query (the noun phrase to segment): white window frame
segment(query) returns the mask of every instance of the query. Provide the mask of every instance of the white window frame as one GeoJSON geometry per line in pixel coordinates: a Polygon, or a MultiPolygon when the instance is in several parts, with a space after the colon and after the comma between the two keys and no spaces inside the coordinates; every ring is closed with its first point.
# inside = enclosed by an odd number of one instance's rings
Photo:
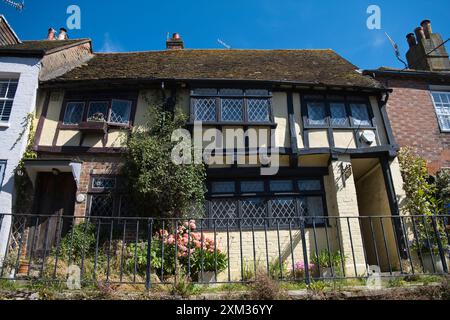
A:
{"type": "Polygon", "coordinates": [[[0,79],[0,82],[8,82],[8,88],[6,94],[5,92],[5,97],[0,97],[0,105],[4,105],[2,104],[7,101],[11,101],[12,103],[11,112],[8,118],[8,120],[1,120],[1,119],[3,116],[3,109],[1,110],[0,117],[0,124],[4,126],[8,126],[11,115],[13,111],[12,109],[14,104],[14,100],[17,92],[17,88],[16,91],[13,98],[7,98],[10,87],[11,82],[17,82],[17,86],[18,88],[19,83],[19,79],[17,78],[2,78],[4,79],[0,79]]]}
{"type": "MultiPolygon", "coordinates": [[[[439,113],[438,112],[433,94],[444,94],[448,96],[449,102],[450,102],[450,91],[434,90],[430,90],[430,94],[433,104],[434,109],[441,132],[450,133],[450,128],[443,128],[442,123],[441,125],[440,117],[444,115],[439,113]]],[[[449,104],[450,107],[450,103],[449,104]]]]}

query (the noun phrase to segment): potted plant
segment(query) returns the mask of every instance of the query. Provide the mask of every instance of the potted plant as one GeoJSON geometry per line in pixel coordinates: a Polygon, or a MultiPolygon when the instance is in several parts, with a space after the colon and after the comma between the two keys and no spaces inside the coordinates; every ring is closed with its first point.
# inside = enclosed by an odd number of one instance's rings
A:
{"type": "Polygon", "coordinates": [[[228,262],[227,256],[219,250],[204,250],[198,249],[193,252],[192,259],[191,271],[194,275],[197,274],[199,283],[212,283],[217,281],[216,276],[216,270],[218,275],[225,270],[227,266],[228,262]]]}
{"type": "Polygon", "coordinates": [[[332,252],[328,250],[322,250],[320,253],[315,255],[312,260],[320,277],[325,278],[331,278],[337,275],[339,275],[342,269],[342,264],[345,263],[345,258],[340,251],[332,252]]]}
{"type": "MultiPolygon", "coordinates": [[[[292,278],[295,280],[304,279],[306,275],[305,274],[306,265],[305,264],[303,261],[299,261],[298,263],[297,261],[291,269],[292,278]]],[[[310,273],[313,272],[316,266],[312,263],[309,263],[308,266],[308,270],[310,273]]]]}

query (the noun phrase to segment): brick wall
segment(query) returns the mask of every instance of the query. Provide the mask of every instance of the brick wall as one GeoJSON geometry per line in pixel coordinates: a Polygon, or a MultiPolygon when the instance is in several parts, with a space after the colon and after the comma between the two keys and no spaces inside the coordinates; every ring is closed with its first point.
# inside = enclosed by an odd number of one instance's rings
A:
{"type": "Polygon", "coordinates": [[[439,126],[438,121],[430,94],[429,87],[430,83],[421,80],[393,79],[389,79],[386,84],[394,90],[390,97],[387,110],[395,137],[399,146],[410,146],[416,148],[421,155],[426,158],[429,164],[429,171],[433,174],[443,167],[450,167],[450,133],[441,133],[439,126]]]}

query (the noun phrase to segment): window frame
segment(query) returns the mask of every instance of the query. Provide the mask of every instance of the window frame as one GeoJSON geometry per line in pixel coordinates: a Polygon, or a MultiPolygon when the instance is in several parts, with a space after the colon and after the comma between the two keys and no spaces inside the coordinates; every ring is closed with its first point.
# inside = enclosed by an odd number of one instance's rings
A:
{"type": "Polygon", "coordinates": [[[101,97],[103,96],[97,97],[93,96],[85,99],[71,98],[65,99],[63,103],[63,107],[61,111],[60,126],[61,129],[69,129],[77,130],[81,122],[95,122],[95,120],[88,120],[88,116],[91,103],[101,102],[108,103],[107,114],[107,118],[104,122],[110,127],[131,128],[134,122],[134,115],[136,103],[136,100],[131,98],[101,97]],[[113,101],[125,101],[129,103],[129,118],[127,123],[122,123],[112,122],[111,119],[113,101]],[[64,121],[65,115],[67,111],[67,106],[71,103],[84,103],[83,114],[80,123],[76,124],[65,124],[64,121]]]}
{"type": "MultiPolygon", "coordinates": [[[[292,198],[296,201],[303,198],[314,197],[321,197],[324,217],[328,217],[327,198],[323,176],[309,176],[307,177],[283,178],[284,177],[270,178],[239,178],[233,179],[221,178],[217,178],[207,181],[207,188],[206,199],[207,207],[205,215],[205,218],[211,219],[210,204],[211,201],[218,200],[241,201],[255,199],[262,199],[267,209],[270,201],[276,200],[278,198],[292,198]],[[231,194],[212,193],[212,184],[216,182],[234,182],[235,186],[235,193],[231,194]],[[290,180],[293,184],[293,190],[289,192],[274,192],[270,190],[270,181],[283,181],[285,180],[290,180]],[[262,181],[264,182],[264,192],[241,192],[241,182],[262,181]],[[315,180],[320,182],[320,190],[302,191],[299,187],[299,181],[306,181],[308,180],[315,180]]],[[[308,215],[304,215],[306,228],[319,228],[330,227],[329,219],[323,222],[308,223],[308,215]]],[[[266,210],[268,215],[264,217],[267,219],[272,217],[270,215],[270,210],[266,210]]],[[[236,218],[240,217],[239,209],[236,209],[237,214],[236,218]]],[[[276,226],[268,226],[268,229],[276,229],[276,226]]],[[[260,227],[254,226],[255,231],[262,228],[260,227]]],[[[280,226],[281,229],[285,229],[289,226],[280,226]]],[[[205,230],[212,228],[210,224],[205,230]]],[[[243,227],[241,228],[245,230],[249,228],[243,227]]],[[[230,226],[231,231],[234,227],[230,226]]],[[[295,217],[300,218],[301,216],[295,217]]]]}
{"type": "Polygon", "coordinates": [[[357,96],[339,95],[319,94],[315,93],[307,94],[301,94],[301,99],[303,119],[303,125],[305,129],[329,129],[327,128],[336,129],[376,129],[374,113],[369,98],[366,96],[357,96]],[[325,108],[325,124],[311,124],[309,121],[309,113],[308,102],[320,102],[324,104],[325,108]],[[367,108],[370,125],[355,125],[351,107],[352,104],[365,104],[367,108]],[[331,121],[332,117],[331,110],[331,103],[337,103],[344,104],[346,113],[346,124],[342,125],[334,124],[331,121]]]}
{"type": "Polygon", "coordinates": [[[440,132],[445,133],[450,133],[450,128],[447,129],[442,127],[440,119],[440,115],[438,114],[436,106],[436,102],[434,98],[433,94],[444,94],[448,96],[449,102],[449,108],[450,106],[450,91],[431,90],[430,89],[430,94],[433,105],[434,110],[436,117],[437,122],[440,129],[440,132]]]}
{"type": "Polygon", "coordinates": [[[86,215],[88,217],[103,217],[101,216],[95,216],[91,215],[92,209],[93,198],[97,196],[111,196],[112,202],[112,213],[109,217],[122,217],[124,216],[121,211],[122,207],[122,200],[128,196],[121,184],[123,181],[123,177],[115,175],[94,174],[90,176],[87,196],[86,215]],[[98,188],[94,186],[94,181],[99,178],[111,179],[115,179],[115,186],[112,188],[98,188]]]}
{"type": "Polygon", "coordinates": [[[14,102],[17,92],[19,85],[19,78],[2,78],[1,80],[0,78],[0,82],[8,82],[8,85],[6,93],[5,92],[5,97],[0,97],[0,102],[4,104],[3,105],[1,108],[0,119],[0,124],[4,125],[9,123],[11,116],[13,112],[14,102]],[[9,115],[7,120],[2,120],[3,116],[4,108],[3,106],[4,106],[6,102],[11,102],[11,111],[9,115]],[[10,89],[11,82],[16,82],[17,84],[16,91],[15,89],[14,95],[12,98],[8,98],[8,94],[10,89]]]}
{"type": "Polygon", "coordinates": [[[5,160],[0,160],[0,193],[2,192],[4,179],[6,173],[7,163],[9,161],[5,160]]]}
{"type": "Polygon", "coordinates": [[[264,88],[228,88],[224,87],[218,88],[212,88],[210,87],[206,88],[198,87],[192,90],[191,89],[190,102],[190,124],[193,124],[197,121],[202,121],[202,123],[210,125],[240,125],[263,126],[275,126],[273,108],[273,96],[271,90],[264,88]],[[243,114],[242,121],[225,121],[222,117],[222,100],[226,99],[242,99],[242,109],[243,114]],[[248,100],[252,99],[263,100],[267,100],[268,104],[268,121],[250,121],[248,111],[248,100]],[[195,100],[197,99],[211,99],[215,100],[215,120],[211,121],[196,120],[196,111],[195,100]],[[227,94],[221,93],[221,90],[241,90],[243,94],[227,94]],[[266,95],[262,94],[260,95],[248,93],[246,92],[256,90],[267,91],[266,95]],[[205,92],[201,93],[195,92],[199,90],[212,90],[209,93],[205,92]]]}

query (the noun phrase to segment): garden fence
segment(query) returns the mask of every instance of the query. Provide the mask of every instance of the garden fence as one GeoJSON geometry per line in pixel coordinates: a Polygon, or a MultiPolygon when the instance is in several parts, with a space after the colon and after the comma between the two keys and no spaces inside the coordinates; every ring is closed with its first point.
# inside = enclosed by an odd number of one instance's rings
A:
{"type": "Polygon", "coordinates": [[[278,281],[310,283],[319,280],[334,280],[354,278],[366,279],[372,276],[386,277],[448,274],[449,260],[449,216],[405,216],[305,217],[261,218],[253,223],[236,218],[224,219],[173,219],[117,217],[79,217],[55,215],[0,214],[0,221],[11,220],[11,228],[5,252],[0,252],[0,278],[12,280],[37,280],[66,281],[70,277],[77,276],[82,283],[140,284],[149,288],[156,284],[172,284],[184,277],[195,283],[251,283],[261,271],[278,281]]]}

